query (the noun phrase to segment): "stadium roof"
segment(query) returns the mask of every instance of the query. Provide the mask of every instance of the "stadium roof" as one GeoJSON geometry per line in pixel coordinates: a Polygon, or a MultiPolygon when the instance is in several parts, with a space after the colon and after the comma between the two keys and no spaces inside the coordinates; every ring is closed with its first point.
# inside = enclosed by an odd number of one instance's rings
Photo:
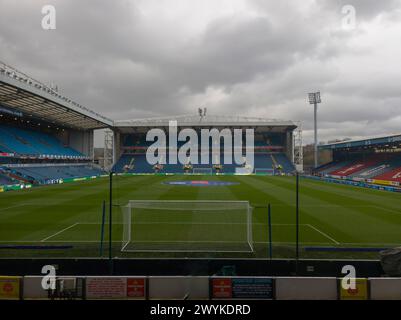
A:
{"type": "Polygon", "coordinates": [[[281,131],[293,130],[297,128],[297,124],[291,121],[250,117],[246,117],[227,115],[222,116],[214,115],[208,115],[204,116],[196,115],[187,115],[141,119],[113,121],[85,107],[58,93],[57,89],[52,88],[3,63],[0,60],[0,112],[11,112],[16,115],[34,118],[59,125],[63,127],[69,127],[84,130],[97,129],[111,127],[116,127],[122,131],[129,131],[135,128],[168,127],[170,121],[178,121],[178,126],[195,127],[251,127],[270,128],[271,131],[281,131]]]}
{"type": "Polygon", "coordinates": [[[65,127],[69,127],[83,130],[105,128],[113,125],[113,121],[83,106],[60,94],[55,90],[4,64],[0,62],[0,105],[17,112],[25,116],[30,116],[65,127]]]}
{"type": "Polygon", "coordinates": [[[177,121],[177,126],[200,127],[228,127],[232,126],[245,127],[279,127],[290,130],[297,128],[297,126],[294,122],[274,119],[269,119],[250,117],[246,117],[226,115],[222,116],[212,115],[203,116],[197,115],[183,115],[179,116],[163,117],[154,118],[127,120],[115,121],[114,124],[118,129],[141,127],[167,127],[170,121],[177,121]]]}
{"type": "Polygon", "coordinates": [[[383,145],[390,144],[398,142],[401,144],[401,133],[397,134],[375,136],[362,139],[343,141],[327,144],[319,146],[320,149],[338,149],[351,148],[366,147],[378,145],[383,145]]]}

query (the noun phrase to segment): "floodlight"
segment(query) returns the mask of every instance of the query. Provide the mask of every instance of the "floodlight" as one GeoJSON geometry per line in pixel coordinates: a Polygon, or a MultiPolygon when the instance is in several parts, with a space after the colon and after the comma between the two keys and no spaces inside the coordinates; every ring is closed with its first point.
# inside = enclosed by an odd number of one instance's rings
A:
{"type": "Polygon", "coordinates": [[[309,103],[314,105],[314,165],[316,169],[318,165],[318,150],[317,146],[318,142],[317,133],[317,105],[322,102],[321,101],[320,91],[312,93],[308,94],[309,99],[309,103]]]}

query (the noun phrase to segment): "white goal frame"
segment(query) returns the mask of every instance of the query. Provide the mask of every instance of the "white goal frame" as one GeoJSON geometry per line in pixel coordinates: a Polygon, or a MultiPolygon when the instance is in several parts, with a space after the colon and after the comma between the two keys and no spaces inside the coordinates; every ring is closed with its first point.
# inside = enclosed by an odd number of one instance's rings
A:
{"type": "Polygon", "coordinates": [[[210,167],[206,168],[193,168],[192,174],[193,172],[193,174],[204,175],[209,175],[213,174],[213,168],[209,168],[210,167]]]}
{"type": "Polygon", "coordinates": [[[254,173],[257,174],[263,174],[261,173],[268,175],[273,175],[275,174],[275,170],[271,168],[255,168],[255,169],[254,173]]]}
{"type": "MultiPolygon", "coordinates": [[[[122,206],[123,222],[123,232],[121,252],[217,252],[246,253],[252,253],[254,252],[252,228],[253,228],[252,222],[253,208],[248,201],[234,201],[204,200],[130,200],[126,206],[122,206]],[[245,247],[245,249],[235,249],[230,248],[226,249],[222,249],[216,248],[216,250],[204,249],[160,249],[155,248],[145,249],[135,249],[129,248],[130,243],[132,243],[132,216],[136,206],[149,204],[152,205],[159,205],[161,207],[166,204],[177,204],[177,209],[173,209],[177,211],[183,210],[179,208],[196,203],[204,205],[219,206],[219,210],[224,210],[223,207],[227,205],[226,213],[230,213],[230,207],[232,208],[237,205],[239,209],[242,205],[244,210],[246,210],[246,223],[237,223],[237,225],[244,224],[244,228],[246,228],[246,241],[218,241],[212,240],[208,241],[204,241],[205,243],[230,244],[238,243],[245,247]]],[[[176,241],[182,243],[189,242],[187,243],[195,242],[198,244],[203,241],[191,241],[181,240],[183,241],[176,241]]],[[[217,209],[197,209],[197,211],[206,211],[215,210],[217,209]]],[[[226,223],[216,223],[223,225],[230,225],[230,221],[226,223]]]]}

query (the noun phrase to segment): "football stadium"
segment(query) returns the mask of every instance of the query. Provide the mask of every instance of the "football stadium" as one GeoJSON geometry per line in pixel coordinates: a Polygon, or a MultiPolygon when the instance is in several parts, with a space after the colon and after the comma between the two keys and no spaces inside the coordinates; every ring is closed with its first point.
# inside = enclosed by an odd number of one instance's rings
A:
{"type": "MultiPolygon", "coordinates": [[[[298,122],[257,118],[206,115],[206,109],[194,115],[134,120],[113,121],[85,108],[4,64],[0,71],[1,121],[0,135],[1,173],[0,257],[13,265],[20,259],[57,259],[92,259],[100,261],[142,261],[158,259],[165,262],[177,259],[205,259],[219,262],[220,268],[241,268],[232,261],[270,261],[270,272],[278,272],[277,262],[284,261],[298,262],[307,259],[333,261],[344,259],[378,261],[380,252],[400,245],[401,135],[380,137],[322,145],[318,149],[329,151],[331,160],[308,173],[302,170],[302,131],[298,122]],[[149,130],[156,129],[165,134],[167,142],[172,143],[169,127],[172,121],[176,121],[178,130],[192,129],[196,133],[209,128],[232,131],[250,128],[254,130],[254,165],[251,171],[239,174],[236,169],[246,167],[246,163],[239,165],[224,153],[223,143],[233,143],[232,136],[210,138],[206,147],[192,142],[190,146],[206,156],[202,162],[185,152],[186,163],[162,161],[185,147],[182,138],[173,148],[163,145],[156,164],[149,164],[146,153],[151,144],[146,136],[149,130]],[[93,133],[98,128],[106,128],[104,166],[93,163],[93,133]],[[217,145],[217,153],[208,151],[217,145]]],[[[247,146],[242,146],[242,138],[234,147],[244,154],[247,146]]],[[[378,265],[372,262],[373,267],[364,272],[376,274],[378,265]]],[[[179,267],[170,267],[179,273],[179,267]]]]}
{"type": "MultiPolygon", "coordinates": [[[[264,7],[261,1],[233,1],[232,14],[210,3],[194,11],[173,6],[169,12],[158,11],[162,5],[138,1],[138,8],[129,1],[113,2],[119,13],[115,18],[110,4],[98,2],[99,12],[77,18],[69,4],[58,4],[56,29],[54,5],[46,5],[40,10],[44,16],[39,26],[25,25],[27,36],[32,29],[32,42],[20,41],[22,27],[0,25],[0,47],[5,53],[0,59],[0,300],[176,300],[203,300],[198,306],[221,305],[224,310],[182,309],[167,309],[150,301],[146,306],[146,315],[191,315],[251,314],[252,300],[401,300],[401,136],[398,111],[399,89],[392,85],[373,93],[373,89],[388,81],[385,70],[373,70],[385,59],[373,49],[384,44],[357,47],[372,35],[368,26],[381,27],[388,17],[384,8],[374,25],[369,10],[363,12],[362,32],[349,35],[336,24],[329,5],[318,4],[264,7]],[[105,28],[101,9],[122,24],[105,28]],[[352,56],[365,50],[375,52],[373,64],[367,57],[352,56]],[[64,85],[63,90],[45,78],[51,76],[64,85]],[[283,25],[272,17],[276,14],[287,19],[283,25]],[[305,37],[315,29],[322,33],[305,37]],[[316,28],[323,20],[330,25],[316,28]],[[309,20],[297,21],[304,14],[309,20]],[[335,47],[344,40],[344,47],[335,47]]],[[[10,3],[9,16],[14,16],[20,7],[10,3]]],[[[395,74],[390,83],[398,83],[395,74]]]]}

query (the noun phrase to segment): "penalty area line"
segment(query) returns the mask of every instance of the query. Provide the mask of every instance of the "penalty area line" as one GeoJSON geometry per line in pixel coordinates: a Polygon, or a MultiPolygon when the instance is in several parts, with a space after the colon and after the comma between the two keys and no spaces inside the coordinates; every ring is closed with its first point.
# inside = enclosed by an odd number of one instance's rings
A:
{"type": "Polygon", "coordinates": [[[319,233],[325,237],[333,242],[338,245],[340,245],[340,243],[322,231],[310,224],[306,224],[306,225],[319,233]]]}
{"type": "Polygon", "coordinates": [[[75,223],[71,225],[70,226],[63,229],[45,238],[40,241],[40,242],[44,242],[62,233],[63,232],[72,228],[79,224],[80,223],[75,223]]]}
{"type": "Polygon", "coordinates": [[[1,208],[0,211],[2,211],[14,208],[25,206],[27,204],[17,204],[19,205],[15,205],[4,208],[1,208]]]}

